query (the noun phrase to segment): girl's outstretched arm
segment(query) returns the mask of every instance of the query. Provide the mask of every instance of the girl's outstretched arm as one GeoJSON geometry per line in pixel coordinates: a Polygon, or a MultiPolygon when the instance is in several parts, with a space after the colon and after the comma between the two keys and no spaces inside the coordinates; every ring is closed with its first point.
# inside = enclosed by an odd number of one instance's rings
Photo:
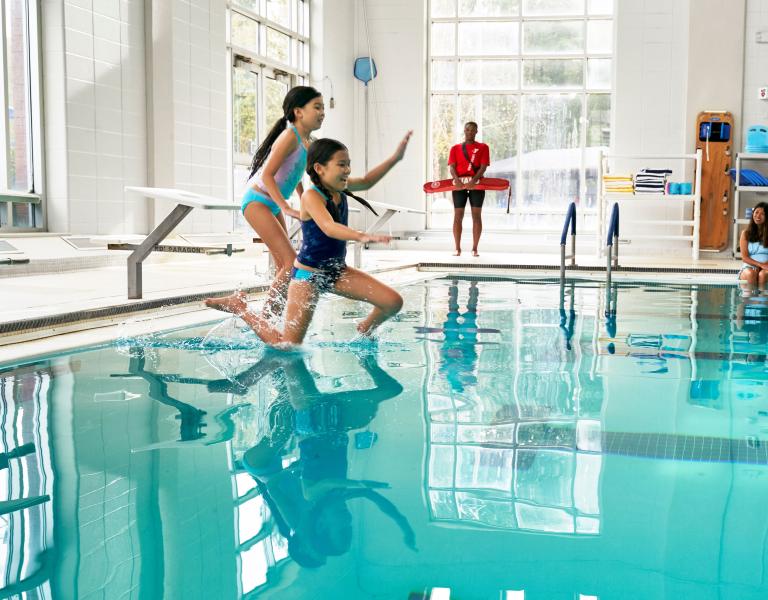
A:
{"type": "Polygon", "coordinates": [[[407,132],[403,139],[402,139],[393,155],[377,166],[372,169],[362,177],[354,178],[350,177],[348,180],[348,189],[351,191],[358,191],[370,189],[374,185],[385,175],[403,158],[408,144],[413,132],[412,130],[407,132]]]}
{"type": "Polygon", "coordinates": [[[319,192],[312,188],[304,193],[302,199],[303,209],[326,235],[333,238],[346,241],[353,241],[365,243],[371,242],[378,243],[386,243],[390,241],[392,237],[385,235],[372,235],[361,232],[337,222],[336,222],[328,211],[324,200],[319,192]]]}

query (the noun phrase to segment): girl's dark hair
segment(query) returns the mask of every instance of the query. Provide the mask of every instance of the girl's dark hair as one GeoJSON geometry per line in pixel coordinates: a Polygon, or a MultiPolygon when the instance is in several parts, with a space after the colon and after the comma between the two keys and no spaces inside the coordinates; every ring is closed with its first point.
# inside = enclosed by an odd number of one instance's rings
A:
{"type": "Polygon", "coordinates": [[[273,145],[277,138],[286,128],[286,122],[294,123],[295,117],[294,109],[303,107],[312,100],[322,95],[319,91],[312,87],[308,86],[297,86],[289,90],[284,99],[282,107],[283,109],[283,114],[275,123],[262,143],[257,150],[253,158],[249,178],[253,176],[264,163],[273,145]]]}
{"type": "MultiPolygon", "coordinates": [[[[314,185],[330,200],[332,197],[332,193],[326,189],[321,180],[319,174],[315,171],[314,166],[316,164],[326,165],[331,159],[334,154],[339,151],[348,151],[347,147],[339,141],[328,138],[322,138],[313,142],[308,149],[307,160],[307,167],[306,171],[314,185]]],[[[378,216],[378,214],[366,200],[352,193],[347,188],[342,192],[353,198],[378,216]]],[[[328,202],[328,208],[335,222],[339,219],[338,209],[333,202],[328,202]]]]}
{"type": "MultiPolygon", "coordinates": [[[[746,237],[749,242],[760,242],[763,247],[768,247],[768,221],[764,221],[762,225],[755,223],[754,218],[750,218],[750,222],[747,227],[746,232],[746,237]]],[[[768,219],[768,203],[764,202],[758,202],[753,209],[753,214],[756,209],[761,208],[763,211],[766,218],[768,219]]]]}

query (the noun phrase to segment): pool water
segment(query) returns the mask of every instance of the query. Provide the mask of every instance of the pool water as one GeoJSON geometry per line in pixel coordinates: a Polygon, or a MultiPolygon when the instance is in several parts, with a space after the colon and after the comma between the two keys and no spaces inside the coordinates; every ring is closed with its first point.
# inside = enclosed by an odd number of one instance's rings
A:
{"type": "Polygon", "coordinates": [[[768,480],[768,295],[744,295],[734,286],[622,284],[607,290],[598,283],[455,276],[404,287],[405,309],[374,342],[354,339],[355,323],[366,307],[337,297],[324,299],[302,353],[268,351],[233,320],[197,328],[144,336],[0,369],[0,596],[13,598],[326,599],[582,600],[631,598],[762,599],[767,598],[768,480]]]}

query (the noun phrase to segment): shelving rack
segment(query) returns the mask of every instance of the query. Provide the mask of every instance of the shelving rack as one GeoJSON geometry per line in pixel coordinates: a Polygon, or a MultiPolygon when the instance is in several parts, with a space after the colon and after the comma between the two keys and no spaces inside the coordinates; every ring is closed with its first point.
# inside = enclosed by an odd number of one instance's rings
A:
{"type": "Polygon", "coordinates": [[[732,249],[734,257],[740,257],[739,242],[739,225],[748,225],[749,219],[740,217],[742,210],[740,194],[744,192],[747,193],[759,193],[768,194],[768,186],[762,186],[740,185],[741,164],[743,160],[750,161],[768,161],[768,154],[763,153],[759,154],[755,153],[737,153],[736,157],[735,168],[734,192],[733,196],[734,200],[732,241],[732,249]]]}
{"type": "Polygon", "coordinates": [[[598,182],[599,187],[597,252],[599,256],[604,249],[603,244],[607,231],[610,203],[619,202],[620,206],[640,203],[655,208],[663,208],[673,202],[690,204],[692,209],[690,217],[672,221],[663,219],[638,220],[634,219],[622,222],[622,238],[629,238],[633,240],[651,240],[690,241],[693,261],[699,259],[699,250],[701,195],[701,167],[702,153],[700,149],[694,154],[662,155],[618,155],[601,153],[598,168],[598,182]],[[694,160],[695,170],[693,193],[688,195],[650,194],[637,194],[617,192],[606,192],[602,176],[610,172],[609,163],[616,160],[637,162],[640,169],[645,167],[647,162],[694,160]],[[645,225],[676,226],[690,228],[691,234],[631,234],[632,225],[645,225]]]}

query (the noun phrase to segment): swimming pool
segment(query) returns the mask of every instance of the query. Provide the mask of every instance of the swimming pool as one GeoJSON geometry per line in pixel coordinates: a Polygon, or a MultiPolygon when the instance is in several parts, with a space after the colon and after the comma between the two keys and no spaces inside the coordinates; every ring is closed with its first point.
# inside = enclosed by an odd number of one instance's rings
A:
{"type": "Polygon", "coordinates": [[[449,588],[451,599],[469,599],[765,598],[768,521],[768,296],[743,297],[735,287],[621,283],[607,291],[598,283],[473,277],[456,275],[406,286],[404,313],[384,328],[379,342],[350,341],[364,307],[342,299],[325,299],[302,353],[277,355],[236,330],[231,322],[146,336],[0,368],[0,592],[33,598],[278,598],[282,599],[421,598],[437,588],[449,588]]]}

